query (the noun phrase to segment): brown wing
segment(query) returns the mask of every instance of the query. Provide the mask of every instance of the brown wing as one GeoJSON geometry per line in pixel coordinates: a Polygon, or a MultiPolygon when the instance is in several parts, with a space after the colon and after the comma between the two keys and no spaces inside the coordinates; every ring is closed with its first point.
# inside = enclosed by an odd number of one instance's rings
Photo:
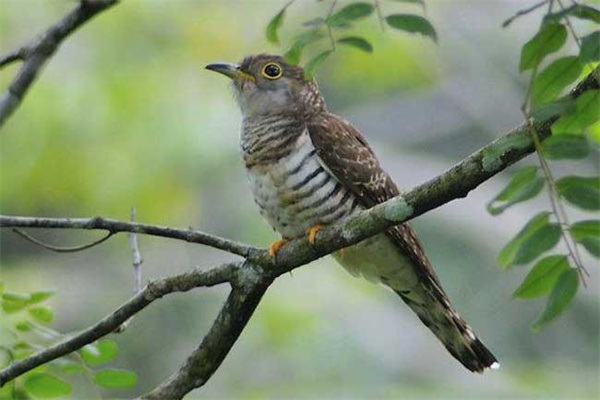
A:
{"type": "MultiPolygon", "coordinates": [[[[376,157],[366,141],[359,131],[347,122],[332,114],[329,114],[323,118],[308,125],[308,131],[318,156],[326,169],[330,171],[336,179],[349,188],[357,195],[362,205],[366,208],[370,208],[400,194],[399,190],[391,178],[381,167],[376,157]]],[[[443,293],[439,280],[424,252],[412,228],[406,223],[389,229],[386,233],[400,249],[404,254],[411,258],[420,271],[432,278],[439,290],[443,293]]]]}

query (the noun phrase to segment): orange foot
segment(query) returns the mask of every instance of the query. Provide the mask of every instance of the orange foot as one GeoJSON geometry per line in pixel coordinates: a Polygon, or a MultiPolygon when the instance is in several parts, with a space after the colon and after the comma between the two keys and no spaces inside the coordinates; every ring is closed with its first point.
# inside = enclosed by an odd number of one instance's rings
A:
{"type": "Polygon", "coordinates": [[[275,257],[276,257],[276,255],[282,246],[289,242],[288,241],[284,239],[283,239],[273,242],[269,247],[269,252],[270,256],[275,257]]]}
{"type": "Polygon", "coordinates": [[[324,226],[318,224],[314,226],[307,230],[307,234],[309,242],[311,245],[315,243],[316,239],[316,235],[318,231],[320,231],[323,227],[324,226]]]}

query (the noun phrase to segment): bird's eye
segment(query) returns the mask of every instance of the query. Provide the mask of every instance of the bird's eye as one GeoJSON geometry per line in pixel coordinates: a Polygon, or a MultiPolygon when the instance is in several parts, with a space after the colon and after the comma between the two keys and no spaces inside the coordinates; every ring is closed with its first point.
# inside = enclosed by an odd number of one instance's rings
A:
{"type": "Polygon", "coordinates": [[[282,75],[282,70],[280,66],[278,64],[274,63],[268,63],[263,67],[262,71],[262,75],[266,78],[272,80],[280,78],[282,75]]]}

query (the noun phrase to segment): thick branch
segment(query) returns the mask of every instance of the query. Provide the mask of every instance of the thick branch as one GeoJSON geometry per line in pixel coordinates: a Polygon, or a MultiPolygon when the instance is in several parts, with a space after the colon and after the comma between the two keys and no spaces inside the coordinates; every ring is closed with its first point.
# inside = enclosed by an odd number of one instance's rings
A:
{"type": "Polygon", "coordinates": [[[245,257],[251,254],[258,252],[258,249],[233,241],[199,231],[190,229],[181,229],[124,221],[120,221],[107,218],[98,217],[92,218],[55,218],[33,217],[5,216],[0,215],[0,227],[39,228],[68,229],[106,230],[113,234],[121,232],[125,232],[143,234],[175,239],[182,240],[192,243],[202,244],[226,251],[238,255],[245,257]]]}
{"type": "Polygon", "coordinates": [[[52,56],[63,41],[74,31],[96,15],[116,4],[118,0],[82,0],[76,8],[27,45],[0,58],[0,67],[22,59],[23,64],[8,88],[0,97],[0,128],[5,123],[19,105],[43,66],[52,56]]]}
{"type": "Polygon", "coordinates": [[[69,338],[62,341],[46,349],[40,351],[27,358],[17,361],[0,371],[0,387],[9,381],[36,367],[75,351],[96,340],[111,333],[132,316],[139,312],[155,300],[174,292],[184,292],[199,287],[213,286],[221,283],[233,281],[236,271],[240,269],[243,264],[242,262],[225,264],[214,268],[204,270],[197,268],[187,273],[150,282],[144,289],[112,313],[94,325],[69,338]]]}
{"type": "MultiPolygon", "coordinates": [[[[270,280],[264,281],[244,282],[243,286],[234,287],[208,333],[198,348],[194,350],[181,367],[169,378],[149,393],[140,398],[147,400],[180,399],[193,389],[203,386],[218,368],[229,352],[245,327],[271,282],[270,280]]],[[[245,268],[252,268],[248,264],[245,268]]],[[[257,274],[256,279],[261,277],[257,274]]]]}

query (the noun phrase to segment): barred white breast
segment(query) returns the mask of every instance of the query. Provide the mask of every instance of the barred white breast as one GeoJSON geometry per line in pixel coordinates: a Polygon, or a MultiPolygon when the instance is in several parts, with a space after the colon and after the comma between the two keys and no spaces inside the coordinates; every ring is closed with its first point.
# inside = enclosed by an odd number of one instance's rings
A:
{"type": "MultiPolygon", "coordinates": [[[[293,238],[301,236],[311,227],[318,224],[325,225],[335,222],[345,217],[358,208],[358,204],[352,193],[333,177],[321,164],[317,158],[315,149],[306,130],[304,130],[295,139],[288,154],[276,160],[266,163],[247,163],[247,171],[255,201],[258,205],[262,214],[274,229],[285,238],[293,238]]],[[[276,146],[276,134],[271,133],[270,140],[276,146]]],[[[281,132],[282,143],[290,132],[281,132]]],[[[270,153],[275,151],[271,148],[270,153]]]]}

